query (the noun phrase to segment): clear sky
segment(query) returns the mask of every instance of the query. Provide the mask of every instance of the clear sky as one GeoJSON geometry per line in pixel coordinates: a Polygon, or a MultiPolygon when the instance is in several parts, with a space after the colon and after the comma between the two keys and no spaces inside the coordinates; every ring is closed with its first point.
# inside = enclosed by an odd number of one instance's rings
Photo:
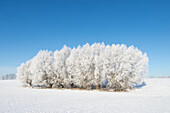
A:
{"type": "Polygon", "coordinates": [[[44,49],[55,51],[57,49],[61,49],[65,45],[72,47],[85,44],[87,42],[91,44],[95,42],[103,42],[106,44],[125,44],[128,46],[133,45],[138,48],[142,51],[147,53],[149,57],[149,75],[160,76],[170,76],[170,0],[10,0],[0,0],[0,75],[16,72],[16,67],[20,65],[23,62],[25,62],[35,56],[39,50],[44,49]]]}

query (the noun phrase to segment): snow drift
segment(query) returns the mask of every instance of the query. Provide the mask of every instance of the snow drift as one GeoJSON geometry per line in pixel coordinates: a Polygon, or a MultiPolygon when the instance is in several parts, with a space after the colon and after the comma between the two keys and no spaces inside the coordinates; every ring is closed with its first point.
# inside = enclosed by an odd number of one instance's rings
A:
{"type": "Polygon", "coordinates": [[[47,50],[43,51],[41,50],[34,58],[30,60],[25,63],[21,64],[21,66],[17,68],[17,76],[20,81],[26,86],[46,86],[50,88],[71,88],[94,89],[101,89],[118,91],[122,91],[135,88],[136,85],[140,85],[143,81],[143,77],[147,72],[148,62],[148,58],[145,52],[144,55],[141,51],[133,46],[127,48],[126,45],[105,45],[104,43],[100,44],[101,43],[96,43],[90,46],[89,44],[81,46],[72,49],[66,46],[65,46],[59,51],[57,50],[53,53],[47,50]]]}

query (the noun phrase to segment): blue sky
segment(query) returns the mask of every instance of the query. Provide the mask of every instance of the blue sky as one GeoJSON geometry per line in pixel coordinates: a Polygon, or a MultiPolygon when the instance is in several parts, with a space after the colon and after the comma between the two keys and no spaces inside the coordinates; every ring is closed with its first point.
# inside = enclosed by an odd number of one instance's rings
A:
{"type": "Polygon", "coordinates": [[[160,76],[170,76],[170,0],[98,0],[49,0],[51,1],[43,0],[0,0],[0,75],[16,72],[16,67],[20,65],[23,62],[25,62],[35,56],[39,50],[44,49],[55,51],[57,49],[61,49],[65,45],[72,47],[85,44],[87,42],[91,44],[95,42],[103,42],[106,44],[125,44],[128,46],[133,45],[143,51],[147,53],[149,57],[149,75],[160,76]]]}

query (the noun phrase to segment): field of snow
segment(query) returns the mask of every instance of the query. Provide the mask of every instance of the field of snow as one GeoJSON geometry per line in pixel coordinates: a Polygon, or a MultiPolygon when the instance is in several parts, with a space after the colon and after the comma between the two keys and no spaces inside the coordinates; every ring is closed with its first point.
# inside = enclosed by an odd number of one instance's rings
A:
{"type": "Polygon", "coordinates": [[[145,79],[146,86],[129,92],[114,92],[92,91],[73,90],[65,89],[66,90],[58,89],[38,89],[26,88],[22,87],[19,81],[15,80],[0,80],[0,113],[40,113],[38,112],[45,113],[170,113],[170,79],[166,78],[162,79],[158,79],[145,79]]]}

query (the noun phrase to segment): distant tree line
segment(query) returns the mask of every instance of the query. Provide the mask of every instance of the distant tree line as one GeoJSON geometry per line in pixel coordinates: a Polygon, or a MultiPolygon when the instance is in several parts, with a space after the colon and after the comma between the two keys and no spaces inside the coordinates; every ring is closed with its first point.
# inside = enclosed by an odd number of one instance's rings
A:
{"type": "Polygon", "coordinates": [[[149,76],[149,78],[170,78],[170,76],[149,76]]]}
{"type": "Polygon", "coordinates": [[[0,76],[0,80],[11,80],[16,79],[16,74],[7,74],[3,76],[0,76]]]}

